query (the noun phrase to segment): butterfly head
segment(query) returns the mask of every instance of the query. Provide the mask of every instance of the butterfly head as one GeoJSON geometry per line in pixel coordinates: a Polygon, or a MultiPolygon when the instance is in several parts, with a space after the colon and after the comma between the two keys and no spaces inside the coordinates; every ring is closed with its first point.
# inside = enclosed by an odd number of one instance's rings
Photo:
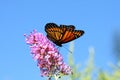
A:
{"type": "Polygon", "coordinates": [[[62,47],[62,44],[60,43],[55,43],[57,46],[62,47]]]}

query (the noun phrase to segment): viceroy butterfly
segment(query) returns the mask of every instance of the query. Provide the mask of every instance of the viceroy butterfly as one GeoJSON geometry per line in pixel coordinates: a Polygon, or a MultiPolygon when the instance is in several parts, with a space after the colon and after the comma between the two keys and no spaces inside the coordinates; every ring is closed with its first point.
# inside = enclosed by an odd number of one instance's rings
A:
{"type": "Polygon", "coordinates": [[[45,30],[47,34],[47,38],[57,45],[58,46],[60,46],[61,48],[62,44],[63,44],[71,41],[78,38],[84,34],[84,31],[82,30],[75,30],[75,26],[71,25],[62,25],[58,26],[57,24],[53,23],[47,23],[45,26],[45,30]]]}

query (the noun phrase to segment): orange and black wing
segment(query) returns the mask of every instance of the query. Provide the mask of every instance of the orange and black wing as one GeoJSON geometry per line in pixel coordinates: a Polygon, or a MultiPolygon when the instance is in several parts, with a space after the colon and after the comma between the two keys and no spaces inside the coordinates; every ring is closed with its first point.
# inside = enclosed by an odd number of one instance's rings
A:
{"type": "Polygon", "coordinates": [[[63,44],[69,42],[78,38],[84,34],[84,31],[82,30],[75,30],[67,29],[61,39],[60,41],[59,39],[59,43],[63,44]]]}
{"type": "Polygon", "coordinates": [[[46,23],[45,30],[47,34],[48,39],[49,39],[57,45],[60,46],[62,46],[62,44],[66,43],[78,38],[84,34],[84,31],[80,30],[75,30],[75,27],[72,25],[60,25],[60,27],[54,23],[48,23],[47,25],[46,23]]]}
{"type": "Polygon", "coordinates": [[[59,26],[54,23],[49,23],[45,25],[45,30],[47,34],[48,39],[55,43],[56,45],[61,46],[62,46],[59,42],[59,41],[63,36],[63,35],[67,28],[64,26],[59,27],[59,26]]]}
{"type": "Polygon", "coordinates": [[[71,29],[69,30],[74,30],[75,28],[75,26],[71,25],[60,25],[60,27],[62,30],[71,29]],[[62,29],[65,28],[67,29],[62,29]]]}

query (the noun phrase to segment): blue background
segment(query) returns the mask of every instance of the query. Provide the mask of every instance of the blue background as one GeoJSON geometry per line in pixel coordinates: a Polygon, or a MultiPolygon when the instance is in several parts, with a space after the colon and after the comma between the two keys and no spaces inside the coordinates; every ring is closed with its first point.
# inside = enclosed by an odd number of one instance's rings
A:
{"type": "MultiPolygon", "coordinates": [[[[114,64],[115,60],[112,53],[113,53],[113,36],[115,31],[119,31],[120,29],[120,1],[118,0],[0,0],[0,53],[0,80],[36,80],[45,79],[40,77],[40,72],[38,67],[37,69],[36,63],[32,58],[29,47],[25,42],[25,37],[22,35],[25,33],[29,34],[33,29],[38,29],[36,30],[40,32],[45,34],[43,35],[46,35],[44,28],[45,24],[49,22],[54,22],[58,24],[58,25],[63,24],[71,24],[76,26],[76,29],[81,29],[85,31],[85,34],[80,38],[76,40],[75,41],[75,48],[74,55],[76,63],[80,63],[81,65],[85,64],[89,57],[89,53],[88,51],[89,47],[93,46],[95,50],[95,65],[100,68],[107,70],[109,66],[108,67],[108,63],[112,62],[114,64]]],[[[67,59],[68,51],[63,47],[64,48],[60,48],[60,52],[62,53],[65,60],[67,63],[67,59]]],[[[69,43],[64,45],[67,49],[69,47],[69,43]]]]}

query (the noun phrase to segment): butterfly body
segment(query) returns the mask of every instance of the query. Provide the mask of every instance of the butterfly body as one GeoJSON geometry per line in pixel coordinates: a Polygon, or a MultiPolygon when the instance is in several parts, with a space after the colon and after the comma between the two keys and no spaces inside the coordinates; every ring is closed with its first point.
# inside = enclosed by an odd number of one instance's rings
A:
{"type": "Polygon", "coordinates": [[[82,30],[75,30],[75,27],[72,25],[61,25],[59,26],[54,23],[47,23],[45,26],[45,30],[47,34],[47,38],[57,45],[61,47],[62,45],[63,44],[71,41],[78,38],[84,34],[84,31],[82,30]]]}

